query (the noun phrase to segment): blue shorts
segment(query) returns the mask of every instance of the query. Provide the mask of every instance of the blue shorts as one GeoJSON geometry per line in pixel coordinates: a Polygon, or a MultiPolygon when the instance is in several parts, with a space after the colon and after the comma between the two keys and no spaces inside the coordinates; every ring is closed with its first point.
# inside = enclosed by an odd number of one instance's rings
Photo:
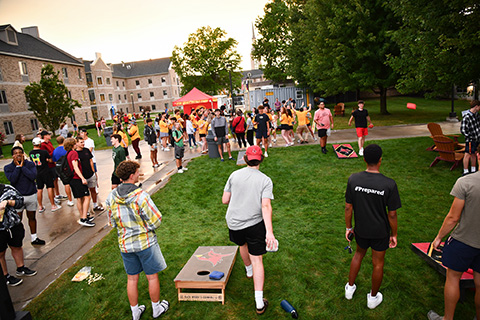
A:
{"type": "Polygon", "coordinates": [[[465,152],[469,154],[475,154],[477,150],[478,146],[478,142],[476,141],[465,142],[465,152]]]}
{"type": "Polygon", "coordinates": [[[448,268],[458,272],[464,272],[471,268],[474,272],[480,273],[480,249],[474,248],[459,241],[451,237],[449,237],[445,244],[443,249],[442,260],[443,265],[448,268]]]}
{"type": "Polygon", "coordinates": [[[146,275],[156,274],[157,273],[164,270],[167,266],[159,246],[160,245],[156,244],[140,252],[126,253],[121,252],[125,270],[128,275],[136,275],[144,271],[146,275]]]}

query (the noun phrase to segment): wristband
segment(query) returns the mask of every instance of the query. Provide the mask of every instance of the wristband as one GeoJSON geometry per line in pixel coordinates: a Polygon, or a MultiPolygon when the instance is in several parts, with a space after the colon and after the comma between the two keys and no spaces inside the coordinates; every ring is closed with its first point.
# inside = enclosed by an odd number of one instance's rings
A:
{"type": "Polygon", "coordinates": [[[352,228],[346,228],[346,231],[352,231],[354,229],[352,228]]]}

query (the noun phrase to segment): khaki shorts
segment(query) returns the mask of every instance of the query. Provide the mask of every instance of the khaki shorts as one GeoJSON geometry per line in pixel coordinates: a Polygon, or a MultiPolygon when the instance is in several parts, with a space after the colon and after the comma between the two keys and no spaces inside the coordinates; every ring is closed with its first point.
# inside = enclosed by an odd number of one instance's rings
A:
{"type": "Polygon", "coordinates": [[[87,180],[87,184],[88,188],[95,188],[97,185],[97,179],[96,174],[94,174],[88,179],[87,180]]]}
{"type": "Polygon", "coordinates": [[[21,209],[17,209],[18,214],[19,213],[23,212],[23,210],[35,212],[36,211],[38,206],[37,193],[27,196],[23,196],[24,200],[24,205],[21,209]]]}

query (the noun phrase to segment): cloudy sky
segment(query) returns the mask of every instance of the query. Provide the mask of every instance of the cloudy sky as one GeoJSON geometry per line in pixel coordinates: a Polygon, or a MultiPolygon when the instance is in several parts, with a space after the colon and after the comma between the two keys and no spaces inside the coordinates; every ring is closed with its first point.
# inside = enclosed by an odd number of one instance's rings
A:
{"type": "Polygon", "coordinates": [[[88,60],[93,60],[97,51],[107,63],[115,63],[166,57],[170,56],[174,46],[181,46],[188,40],[188,35],[203,26],[219,27],[225,30],[228,36],[238,40],[237,50],[242,56],[242,68],[246,70],[250,69],[250,55],[252,35],[252,25],[258,17],[263,15],[263,9],[268,0],[244,0],[240,1],[226,0],[221,1],[211,0],[88,0],[77,1],[60,0],[0,0],[0,25],[10,24],[19,32],[22,27],[39,26],[40,37],[74,56],[88,60]]]}

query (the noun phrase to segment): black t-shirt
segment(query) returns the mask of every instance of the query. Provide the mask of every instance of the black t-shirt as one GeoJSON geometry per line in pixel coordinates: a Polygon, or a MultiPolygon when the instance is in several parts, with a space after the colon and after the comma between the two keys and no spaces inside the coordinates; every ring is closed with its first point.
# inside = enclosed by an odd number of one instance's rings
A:
{"type": "Polygon", "coordinates": [[[380,173],[370,173],[365,171],[353,174],[349,177],[345,197],[346,202],[353,205],[355,228],[355,234],[363,238],[372,239],[386,238],[390,236],[390,225],[388,219],[388,213],[386,208],[388,207],[388,211],[393,211],[401,208],[401,203],[396,182],[380,173]]]}
{"type": "Polygon", "coordinates": [[[51,159],[51,157],[47,150],[35,149],[29,152],[29,154],[31,159],[35,165],[37,169],[37,176],[39,176],[49,172],[50,170],[48,164],[47,159],[51,159]]]}
{"type": "Polygon", "coordinates": [[[90,161],[93,157],[93,156],[89,149],[85,148],[84,147],[81,151],[77,151],[80,162],[82,174],[86,180],[93,176],[94,172],[91,167],[90,161]]]}
{"type": "Polygon", "coordinates": [[[261,131],[262,132],[266,132],[268,128],[267,126],[267,122],[270,121],[270,120],[267,114],[257,114],[254,121],[257,123],[257,130],[261,131]]]}
{"type": "Polygon", "coordinates": [[[355,127],[358,128],[367,128],[367,120],[368,112],[365,108],[361,111],[358,109],[351,113],[355,120],[355,127]]]}

